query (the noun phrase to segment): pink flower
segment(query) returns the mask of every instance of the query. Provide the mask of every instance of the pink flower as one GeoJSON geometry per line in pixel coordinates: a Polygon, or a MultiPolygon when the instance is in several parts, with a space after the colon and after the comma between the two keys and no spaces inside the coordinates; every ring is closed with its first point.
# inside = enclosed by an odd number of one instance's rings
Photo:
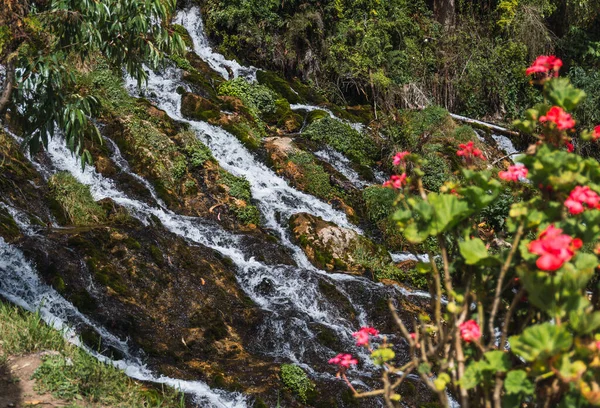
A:
{"type": "Polygon", "coordinates": [[[481,330],[477,322],[473,320],[470,320],[463,323],[459,326],[461,338],[466,342],[478,341],[481,337],[481,330]]]}
{"type": "Polygon", "coordinates": [[[528,169],[522,164],[515,164],[517,165],[510,166],[507,171],[499,171],[499,177],[504,180],[509,181],[518,181],[527,177],[528,173],[528,169]]]}
{"type": "Polygon", "coordinates": [[[416,333],[410,333],[410,336],[412,340],[416,340],[416,333]]]}
{"type": "Polygon", "coordinates": [[[550,122],[555,123],[559,130],[565,130],[573,128],[575,126],[575,122],[570,114],[566,113],[563,109],[557,106],[553,106],[545,115],[540,117],[539,122],[550,122]]]}
{"type": "Polygon", "coordinates": [[[558,72],[563,65],[562,61],[558,58],[554,56],[539,56],[530,67],[528,67],[526,71],[526,75],[530,75],[536,73],[548,73],[549,71],[553,71],[555,76],[558,76],[558,72]]]}
{"type": "Polygon", "coordinates": [[[564,204],[568,209],[571,214],[576,215],[582,213],[585,209],[583,205],[584,203],[588,208],[595,209],[600,209],[600,196],[596,192],[592,190],[587,186],[577,186],[570,194],[568,198],[564,204]]]}
{"type": "Polygon", "coordinates": [[[329,360],[328,363],[331,364],[337,365],[342,369],[346,369],[350,367],[350,365],[355,365],[359,362],[358,361],[357,359],[353,359],[351,354],[338,354],[337,356],[329,360]]]}
{"type": "Polygon", "coordinates": [[[357,343],[355,343],[359,346],[368,346],[370,336],[376,336],[380,333],[375,329],[371,327],[362,327],[359,331],[352,334],[352,336],[356,338],[357,339],[357,343]]]}
{"type": "Polygon", "coordinates": [[[411,153],[407,151],[403,151],[405,152],[400,152],[395,155],[393,160],[393,164],[394,166],[398,166],[404,162],[405,157],[409,155],[411,153]]]}
{"type": "Polygon", "coordinates": [[[537,267],[541,270],[550,272],[555,271],[561,268],[565,262],[569,261],[574,255],[576,250],[580,248],[583,244],[580,238],[573,238],[568,235],[561,233],[564,231],[551,225],[542,232],[537,240],[530,242],[528,249],[532,254],[541,255],[536,262],[537,267]]]}
{"type": "Polygon", "coordinates": [[[467,160],[478,157],[482,159],[482,160],[486,160],[485,159],[481,150],[474,147],[474,141],[470,141],[466,144],[460,144],[459,146],[460,150],[457,151],[457,155],[465,157],[467,160]]]}
{"type": "Polygon", "coordinates": [[[570,154],[571,153],[575,150],[573,143],[566,141],[565,144],[567,148],[567,150],[570,154]]]}
{"type": "Polygon", "coordinates": [[[593,132],[592,135],[593,140],[597,140],[600,139],[600,125],[599,125],[595,127],[593,132]]]}
{"type": "Polygon", "coordinates": [[[406,184],[407,174],[403,174],[399,176],[397,175],[392,175],[390,179],[383,184],[384,187],[391,187],[395,189],[400,189],[406,184]]]}

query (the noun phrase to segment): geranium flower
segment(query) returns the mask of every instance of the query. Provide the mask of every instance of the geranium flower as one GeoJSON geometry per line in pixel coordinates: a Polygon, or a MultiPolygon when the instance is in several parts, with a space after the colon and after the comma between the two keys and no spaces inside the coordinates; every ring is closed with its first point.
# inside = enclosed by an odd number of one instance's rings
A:
{"type": "Polygon", "coordinates": [[[565,144],[566,148],[567,146],[567,151],[570,153],[574,152],[575,149],[573,143],[566,141],[565,144]]]}
{"type": "Polygon", "coordinates": [[[599,125],[595,127],[593,133],[592,131],[592,136],[593,140],[597,140],[600,139],[600,125],[599,125]]]}
{"type": "Polygon", "coordinates": [[[400,189],[404,186],[406,182],[407,176],[406,174],[403,174],[399,176],[397,175],[392,175],[390,179],[383,184],[384,187],[391,187],[395,189],[400,189]]]}
{"type": "Polygon", "coordinates": [[[528,67],[526,71],[526,75],[530,75],[536,73],[548,73],[549,71],[553,71],[555,76],[558,76],[558,72],[564,63],[561,60],[555,56],[539,56],[530,67],[528,67]]]}
{"type": "Polygon", "coordinates": [[[537,240],[530,242],[528,249],[532,254],[541,255],[535,263],[540,270],[552,272],[559,269],[574,256],[576,250],[580,248],[583,244],[580,238],[573,238],[568,235],[561,233],[564,231],[551,225],[542,232],[537,240]]]}
{"type": "Polygon", "coordinates": [[[357,343],[355,343],[359,346],[368,346],[369,342],[370,336],[376,336],[380,333],[375,329],[371,327],[362,327],[359,331],[352,334],[352,336],[356,338],[357,339],[357,343]]]}
{"type": "Polygon", "coordinates": [[[550,122],[555,123],[559,130],[565,130],[573,128],[575,126],[575,122],[570,114],[566,113],[563,109],[557,106],[553,106],[545,115],[540,117],[539,122],[550,122]]]}
{"type": "Polygon", "coordinates": [[[480,327],[477,322],[473,320],[470,320],[463,323],[459,326],[461,338],[466,342],[470,342],[479,340],[482,336],[480,327]]]}
{"type": "Polygon", "coordinates": [[[582,213],[584,210],[584,203],[588,208],[595,209],[600,209],[600,196],[596,192],[592,190],[587,186],[577,186],[570,194],[568,198],[564,204],[568,209],[571,214],[576,215],[582,213]]]}
{"type": "Polygon", "coordinates": [[[350,367],[350,365],[354,365],[358,364],[358,360],[353,358],[351,354],[346,354],[340,353],[335,357],[329,360],[328,363],[330,364],[337,365],[342,369],[346,369],[350,367]]]}
{"type": "Polygon", "coordinates": [[[470,141],[466,144],[460,144],[459,147],[460,148],[457,152],[457,155],[460,156],[464,157],[469,160],[470,159],[475,158],[477,157],[483,159],[481,160],[485,160],[485,156],[484,158],[482,151],[479,149],[474,147],[474,141],[470,141]]]}
{"type": "Polygon", "coordinates": [[[508,181],[519,181],[519,180],[527,177],[528,173],[528,169],[522,164],[517,164],[509,167],[507,171],[500,171],[498,175],[501,179],[508,181]]]}
{"type": "Polygon", "coordinates": [[[410,155],[410,152],[406,151],[402,152],[400,152],[395,155],[393,160],[393,164],[394,166],[398,166],[403,163],[406,156],[410,155]]]}

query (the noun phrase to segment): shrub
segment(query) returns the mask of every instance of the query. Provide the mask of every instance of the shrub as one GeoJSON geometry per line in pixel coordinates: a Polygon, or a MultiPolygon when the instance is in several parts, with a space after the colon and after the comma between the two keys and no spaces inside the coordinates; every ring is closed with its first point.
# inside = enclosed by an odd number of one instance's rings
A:
{"type": "Polygon", "coordinates": [[[330,181],[330,176],[321,165],[317,163],[312,155],[306,152],[299,152],[291,155],[288,160],[298,166],[299,170],[295,180],[300,186],[306,192],[324,200],[328,200],[338,196],[343,196],[343,193],[333,186],[330,181]]]}
{"type": "MultiPolygon", "coordinates": [[[[586,95],[566,79],[557,77],[559,64],[554,57],[542,56],[528,70],[544,91],[544,102],[527,111],[524,119],[514,123],[519,130],[538,139],[518,159],[518,163],[502,171],[480,168],[481,152],[471,146],[460,146],[461,178],[445,183],[438,192],[426,192],[422,186],[425,160],[415,154],[408,154],[397,168],[404,172],[395,188],[404,190],[398,196],[399,205],[393,217],[406,240],[415,246],[432,242],[438,255],[417,264],[416,269],[426,276],[432,301],[431,315],[421,315],[417,321],[404,321],[390,300],[389,307],[410,352],[396,359],[396,352],[385,338],[372,345],[372,336],[378,333],[374,328],[363,328],[356,334],[358,345],[369,348],[374,363],[383,367],[384,389],[362,394],[355,389],[346,376],[349,366],[359,363],[349,355],[341,354],[331,360],[356,397],[383,395],[387,406],[391,406],[402,397],[397,393],[408,373],[417,373],[444,407],[449,405],[448,391],[458,397],[462,406],[594,406],[600,404],[600,370],[597,363],[600,353],[600,306],[596,276],[600,261],[600,162],[576,154],[571,143],[576,123],[570,115],[586,95]],[[390,386],[388,374],[401,371],[403,376],[390,386]],[[486,230],[485,224],[495,226],[499,231],[486,230]],[[499,220],[508,212],[505,222],[499,220]]],[[[600,144],[599,126],[592,131],[581,131],[581,140],[600,144]]]]}
{"type": "Polygon", "coordinates": [[[277,99],[276,94],[266,86],[257,84],[252,84],[243,78],[239,77],[232,80],[222,83],[219,88],[219,94],[236,97],[240,99],[252,112],[258,116],[274,112],[277,109],[275,103],[277,99]]]}
{"type": "Polygon", "coordinates": [[[330,117],[325,117],[315,121],[308,126],[304,131],[303,136],[315,141],[325,143],[344,154],[351,160],[359,164],[368,166],[372,165],[377,156],[377,148],[374,142],[368,136],[357,131],[347,124],[330,117]]]}
{"type": "Polygon", "coordinates": [[[314,390],[314,385],[305,372],[299,366],[288,364],[282,364],[281,369],[281,378],[286,387],[296,394],[297,394],[301,401],[306,405],[309,393],[314,390]]]}

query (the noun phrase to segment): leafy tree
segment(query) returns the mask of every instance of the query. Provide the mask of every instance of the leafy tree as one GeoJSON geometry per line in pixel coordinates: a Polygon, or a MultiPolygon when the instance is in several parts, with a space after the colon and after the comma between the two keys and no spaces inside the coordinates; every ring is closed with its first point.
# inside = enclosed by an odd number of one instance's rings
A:
{"type": "Polygon", "coordinates": [[[85,148],[85,140],[101,140],[98,131],[91,121],[98,104],[95,98],[77,89],[73,67],[77,65],[83,66],[96,56],[101,55],[116,69],[123,69],[141,84],[147,79],[144,63],[155,69],[166,55],[182,52],[185,47],[182,38],[169,28],[170,17],[175,7],[176,0],[0,0],[0,64],[4,66],[3,90],[0,99],[0,115],[10,107],[25,135],[25,141],[33,154],[46,145],[49,137],[53,137],[56,128],[63,132],[68,148],[82,158],[82,164],[91,162],[91,156],[85,148]]]}

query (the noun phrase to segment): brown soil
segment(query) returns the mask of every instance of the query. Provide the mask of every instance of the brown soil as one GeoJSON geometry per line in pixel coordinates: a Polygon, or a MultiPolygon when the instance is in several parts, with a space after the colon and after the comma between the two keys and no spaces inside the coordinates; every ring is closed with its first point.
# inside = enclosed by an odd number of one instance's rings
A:
{"type": "Polygon", "coordinates": [[[40,395],[35,389],[35,381],[31,378],[36,369],[42,364],[41,357],[56,352],[43,352],[41,353],[32,354],[21,356],[10,356],[5,363],[0,363],[0,408],[5,408],[12,407],[16,408],[33,407],[63,407],[68,405],[68,402],[55,398],[49,394],[44,394],[40,395]]]}

